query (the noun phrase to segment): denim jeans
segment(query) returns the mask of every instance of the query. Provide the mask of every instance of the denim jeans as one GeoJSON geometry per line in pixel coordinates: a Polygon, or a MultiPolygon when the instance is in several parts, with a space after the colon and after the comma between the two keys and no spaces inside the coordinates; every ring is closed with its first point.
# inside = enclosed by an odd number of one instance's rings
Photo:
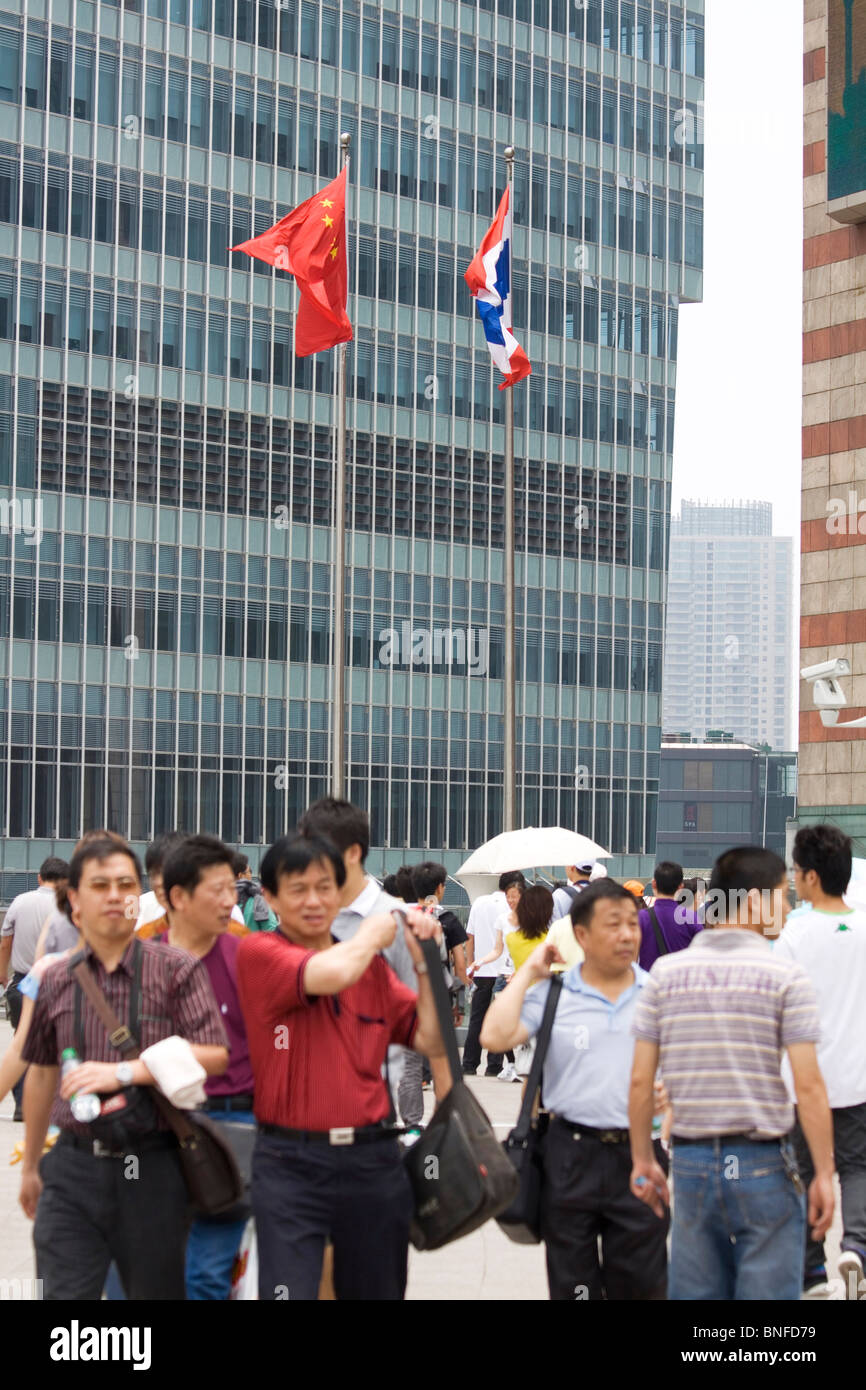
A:
{"type": "Polygon", "coordinates": [[[668,1295],[670,1300],[791,1301],[800,1300],[806,1231],[806,1199],[795,1188],[785,1166],[781,1144],[719,1137],[696,1143],[677,1143],[674,1137],[671,1169],[673,1181],[672,1237],[668,1295]]]}
{"type": "MultiPolygon", "coordinates": [[[[228,1221],[215,1217],[197,1217],[191,1225],[186,1248],[186,1296],[189,1301],[222,1301],[230,1299],[233,1266],[247,1222],[247,1217],[237,1221],[228,1221]]],[[[212,1120],[255,1125],[255,1118],[252,1112],[210,1111],[207,1117],[212,1120]]]]}

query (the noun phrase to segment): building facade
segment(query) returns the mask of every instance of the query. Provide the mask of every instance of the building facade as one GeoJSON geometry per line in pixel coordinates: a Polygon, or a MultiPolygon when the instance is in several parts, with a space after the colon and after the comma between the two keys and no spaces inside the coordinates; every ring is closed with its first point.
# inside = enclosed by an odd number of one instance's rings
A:
{"type": "Polygon", "coordinates": [[[688,873],[707,873],[719,855],[733,847],[759,844],[785,857],[788,822],[795,817],[797,802],[797,753],[772,751],[741,743],[729,735],[713,743],[665,737],[662,745],[661,780],[657,861],[670,860],[682,864],[688,873]]]}
{"type": "Polygon", "coordinates": [[[453,866],[502,825],[503,403],[463,277],[504,186],[503,147],[514,144],[514,321],[534,374],[516,390],[518,817],[579,827],[634,865],[654,847],[661,720],[661,669],[678,308],[701,297],[703,3],[539,0],[387,0],[383,3],[244,0],[3,0],[0,16],[0,501],[1,721],[2,898],[19,889],[47,851],[68,849],[83,827],[108,823],[141,844],[165,826],[212,831],[256,853],[328,787],[334,353],[293,358],[294,286],[288,277],[227,249],[266,228],[337,173],[339,132],[351,133],[348,488],[348,789],[371,814],[376,869],[431,850],[453,866]]]}
{"type": "Polygon", "coordinates": [[[778,750],[792,747],[793,540],[772,535],[772,504],[752,501],[718,505],[683,501],[680,517],[672,519],[664,663],[663,723],[665,732],[686,732],[701,740],[712,727],[731,730],[739,741],[765,743],[778,750]]]}
{"type": "MultiPolygon", "coordinates": [[[[866,137],[860,100],[866,57],[866,7],[861,0],[805,0],[804,255],[804,324],[801,635],[800,668],[807,668],[839,657],[848,661],[851,673],[839,679],[847,703],[837,716],[840,724],[866,717],[866,243],[866,169],[862,168],[866,137]]],[[[825,727],[815,706],[813,683],[800,681],[800,823],[832,820],[857,840],[859,853],[866,851],[866,728],[825,727]]]]}

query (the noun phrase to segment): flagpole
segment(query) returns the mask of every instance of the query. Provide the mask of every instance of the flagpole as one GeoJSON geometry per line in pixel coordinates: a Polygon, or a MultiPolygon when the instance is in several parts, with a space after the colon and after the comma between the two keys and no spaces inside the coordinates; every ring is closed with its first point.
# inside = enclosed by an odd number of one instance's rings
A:
{"type": "MultiPolygon", "coordinates": [[[[503,831],[516,830],[516,726],[515,707],[516,685],[515,588],[514,438],[513,386],[503,393],[505,400],[504,518],[505,529],[504,548],[505,627],[504,642],[504,764],[503,831]]],[[[509,196],[508,209],[512,213],[511,184],[515,149],[510,145],[504,149],[509,196]]],[[[510,283],[513,303],[514,247],[510,247],[510,283]]],[[[513,234],[513,216],[511,216],[512,238],[513,234]]]]}
{"type": "MultiPolygon", "coordinates": [[[[343,343],[338,348],[337,410],[336,415],[336,461],[334,485],[334,604],[332,658],[332,793],[335,798],[343,799],[345,795],[345,583],[346,557],[346,414],[347,344],[343,343]]],[[[351,136],[344,132],[339,136],[342,155],[341,169],[348,165],[351,136]]],[[[346,221],[346,252],[348,256],[348,215],[346,221]]]]}

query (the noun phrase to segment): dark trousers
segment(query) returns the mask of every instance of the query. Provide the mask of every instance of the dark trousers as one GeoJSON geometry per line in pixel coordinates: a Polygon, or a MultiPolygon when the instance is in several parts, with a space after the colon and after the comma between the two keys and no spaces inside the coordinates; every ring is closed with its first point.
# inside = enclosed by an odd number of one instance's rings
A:
{"type": "Polygon", "coordinates": [[[149,1147],[142,1141],[138,1153],[119,1158],[100,1158],[66,1143],[62,1137],[39,1164],[44,1187],[36,1211],[34,1238],[38,1278],[43,1281],[43,1298],[58,1301],[100,1300],[110,1265],[114,1261],[129,1300],[185,1300],[185,1252],[188,1224],[188,1197],[176,1147],[149,1147]]]}
{"type": "MultiPolygon", "coordinates": [[[[841,1250],[856,1250],[866,1263],[866,1102],[860,1105],[832,1109],[835,1159],[841,1189],[842,1225],[841,1250]]],[[[814,1168],[807,1142],[798,1122],[792,1134],[800,1174],[807,1189],[814,1176],[814,1168]]],[[[807,1231],[805,1273],[809,1274],[825,1264],[824,1242],[814,1242],[807,1231]]]]}
{"type": "MultiPolygon", "coordinates": [[[[25,972],[15,972],[12,976],[6,991],[6,997],[9,1019],[14,1032],[18,1030],[23,1006],[23,998],[18,987],[20,983],[25,977],[25,972]]],[[[16,1109],[21,1108],[26,1072],[13,1087],[12,1091],[16,1109]]]]}
{"type": "MultiPolygon", "coordinates": [[[[481,1051],[480,1036],[484,1019],[490,1006],[498,977],[482,977],[475,980],[476,987],[472,999],[470,1016],[463,1053],[462,1066],[464,1072],[475,1073],[481,1061],[481,1051]]],[[[488,1052],[486,1070],[487,1074],[498,1074],[503,1064],[503,1055],[488,1052]]]]}
{"type": "Polygon", "coordinates": [[[413,1202],[400,1145],[392,1139],[354,1145],[333,1145],[259,1133],[253,1156],[251,1195],[256,1224],[260,1300],[312,1301],[317,1299],[326,1242],[332,1242],[334,1288],[337,1300],[401,1300],[406,1292],[409,1228],[413,1202]]]}
{"type": "MultiPolygon", "coordinates": [[[[670,1217],[659,1218],[630,1192],[631,1157],[629,1143],[605,1143],[593,1137],[577,1135],[554,1118],[544,1139],[544,1179],[542,1189],[542,1238],[545,1243],[550,1296],[551,1300],[664,1300],[667,1295],[667,1263],[666,1242],[670,1217]]],[[[659,1145],[655,1145],[657,1159],[667,1171],[667,1158],[659,1145]]]]}

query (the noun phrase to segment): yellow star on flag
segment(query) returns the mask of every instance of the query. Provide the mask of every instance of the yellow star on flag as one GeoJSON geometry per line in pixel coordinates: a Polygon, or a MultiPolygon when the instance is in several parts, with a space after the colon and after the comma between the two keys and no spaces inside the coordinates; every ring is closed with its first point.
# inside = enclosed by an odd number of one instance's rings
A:
{"type": "Polygon", "coordinates": [[[336,241],[330,249],[330,254],[332,259],[336,259],[338,252],[338,247],[336,241]]]}
{"type": "Polygon", "coordinates": [[[326,214],[322,220],[324,224],[328,227],[333,226],[333,219],[326,214]]]}
{"type": "Polygon", "coordinates": [[[326,199],[321,201],[320,205],[329,208],[333,207],[333,203],[331,199],[326,199]]]}

